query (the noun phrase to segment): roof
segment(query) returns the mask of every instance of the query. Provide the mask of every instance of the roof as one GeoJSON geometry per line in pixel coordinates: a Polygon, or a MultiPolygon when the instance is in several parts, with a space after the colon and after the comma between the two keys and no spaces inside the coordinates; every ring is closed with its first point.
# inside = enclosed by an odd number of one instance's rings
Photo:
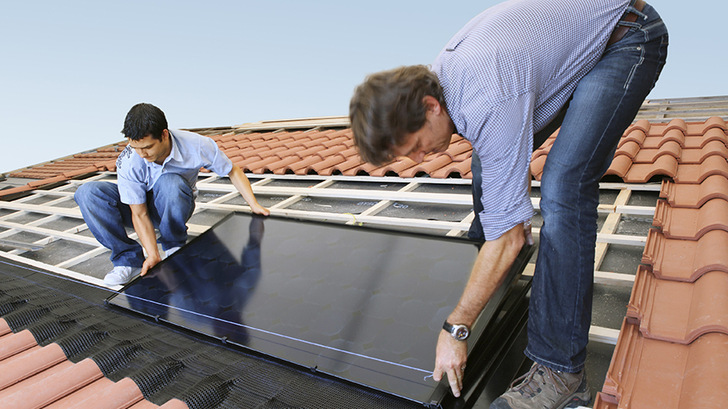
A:
{"type": "MultiPolygon", "coordinates": [[[[693,406],[723,408],[727,391],[728,346],[727,299],[728,261],[724,251],[728,237],[728,174],[726,170],[728,138],[726,97],[718,98],[647,101],[636,122],[625,132],[602,184],[596,273],[595,321],[616,322],[605,334],[617,344],[590,342],[587,368],[601,365],[595,355],[604,355],[608,366],[590,378],[600,392],[593,408],[639,408],[660,405],[666,408],[693,406]],[[606,318],[606,310],[617,311],[606,318]]],[[[468,226],[469,147],[455,135],[451,151],[429,156],[419,167],[407,159],[377,169],[361,162],[353,151],[345,118],[326,118],[321,120],[273,121],[229,127],[195,129],[214,138],[236,163],[248,170],[255,191],[264,205],[284,214],[309,214],[336,222],[396,224],[412,230],[432,226],[441,234],[462,234],[468,226]]],[[[86,180],[113,179],[114,159],[124,144],[120,143],[8,174],[11,189],[0,191],[0,227],[21,230],[32,237],[26,240],[0,232],[3,240],[50,244],[56,239],[94,245],[67,193],[86,180]],[[43,227],[38,217],[20,216],[31,211],[78,221],[60,234],[43,227]],[[50,235],[55,238],[45,242],[36,236],[50,235]]],[[[197,208],[209,216],[219,211],[245,208],[224,180],[202,176],[197,208]]],[[[104,258],[102,248],[69,253],[64,261],[53,261],[55,270],[71,269],[87,277],[91,268],[75,258],[104,258]]],[[[534,153],[531,168],[535,177],[533,199],[538,208],[538,179],[553,138],[534,153]]],[[[51,249],[33,250],[29,247],[11,252],[32,260],[50,256],[51,249]]],[[[200,215],[191,220],[193,232],[210,224],[200,215]]],[[[592,342],[604,335],[599,331],[589,334],[592,342]]]]}
{"type": "Polygon", "coordinates": [[[104,308],[102,303],[108,292],[49,274],[38,268],[29,268],[0,256],[0,281],[2,285],[2,317],[0,321],[0,397],[7,408],[155,408],[174,409],[228,407],[232,408],[277,407],[341,407],[341,401],[351,403],[351,407],[374,408],[382,407],[403,409],[419,407],[410,402],[360,389],[306,369],[292,367],[264,357],[244,353],[219,343],[210,342],[115,309],[104,308]]]}

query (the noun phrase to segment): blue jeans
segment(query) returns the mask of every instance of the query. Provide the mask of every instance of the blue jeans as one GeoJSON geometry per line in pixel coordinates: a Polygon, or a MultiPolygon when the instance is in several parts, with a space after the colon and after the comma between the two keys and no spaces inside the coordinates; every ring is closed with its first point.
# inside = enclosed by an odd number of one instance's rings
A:
{"type": "MultiPolygon", "coordinates": [[[[597,209],[599,198],[599,181],[610,165],[620,138],[635,117],[642,103],[656,82],[666,60],[668,40],[667,30],[658,13],[649,5],[645,5],[636,22],[619,22],[632,27],[623,38],[606,49],[600,61],[578,84],[563,115],[559,134],[547,157],[541,182],[541,213],[543,221],[539,237],[539,250],[532,286],[529,310],[528,343],[525,353],[533,361],[559,371],[578,372],[584,365],[591,321],[594,261],[597,227],[597,209]]],[[[474,198],[480,198],[480,172],[473,167],[474,198]]],[[[477,238],[479,226],[472,226],[469,236],[477,238]]],[[[474,199],[474,210],[478,209],[479,199],[474,199]]],[[[534,139],[543,141],[542,135],[536,135],[534,139]]],[[[478,167],[479,161],[474,156],[473,161],[478,167]]],[[[556,127],[549,125],[549,133],[556,127]]]]}
{"type": "MultiPolygon", "coordinates": [[[[141,267],[144,261],[143,249],[138,242],[128,237],[125,227],[133,227],[130,206],[121,202],[117,185],[110,182],[89,182],[80,186],[74,196],[85,221],[95,238],[105,247],[111,250],[111,261],[114,266],[122,266],[141,267]]],[[[187,238],[187,221],[191,216],[194,209],[194,197],[192,189],[179,174],[164,174],[157,181],[151,191],[147,192],[147,208],[154,227],[158,229],[160,234],[159,242],[164,250],[184,245],[187,238]]]]}

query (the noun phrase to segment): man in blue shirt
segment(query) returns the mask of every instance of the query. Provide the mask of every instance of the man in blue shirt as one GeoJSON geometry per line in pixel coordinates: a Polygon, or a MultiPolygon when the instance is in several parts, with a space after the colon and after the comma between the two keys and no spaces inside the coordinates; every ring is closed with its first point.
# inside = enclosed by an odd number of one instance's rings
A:
{"type": "Polygon", "coordinates": [[[591,400],[583,370],[591,316],[599,180],[610,165],[619,139],[657,79],[666,60],[668,32],[657,12],[642,0],[511,0],[492,7],[474,18],[449,41],[431,67],[411,66],[370,75],[356,90],[350,104],[350,119],[356,145],[362,158],[377,165],[405,155],[418,162],[428,153],[445,151],[454,132],[463,136],[473,144],[472,168],[475,218],[469,237],[484,240],[462,297],[446,321],[438,339],[433,379],[447,378],[454,395],[459,397],[467,355],[467,332],[501,282],[525,242],[530,239],[530,220],[534,211],[527,191],[530,184],[529,166],[532,151],[560,126],[560,131],[548,155],[541,183],[541,213],[544,223],[540,231],[539,252],[531,290],[526,355],[535,362],[522,381],[493,402],[491,408],[562,408],[569,404],[586,404],[591,400]]]}
{"type": "Polygon", "coordinates": [[[122,132],[128,140],[128,144],[117,160],[117,183],[93,181],[80,186],[74,197],[90,230],[100,243],[111,250],[111,258],[114,268],[103,278],[107,285],[119,285],[127,283],[138,271],[143,275],[163,259],[158,250],[155,228],[159,228],[160,236],[159,241],[167,257],[178,250],[187,240],[187,223],[194,210],[196,191],[195,185],[200,168],[209,169],[221,176],[227,175],[235,187],[247,202],[254,213],[268,215],[269,211],[257,202],[249,182],[243,171],[229,160],[212,139],[190,132],[178,130],[169,130],[165,114],[158,108],[150,104],[141,103],[133,106],[126,116],[122,132]],[[124,226],[132,226],[137,234],[141,245],[128,237],[124,226]],[[143,250],[147,253],[146,259],[143,250]]]}

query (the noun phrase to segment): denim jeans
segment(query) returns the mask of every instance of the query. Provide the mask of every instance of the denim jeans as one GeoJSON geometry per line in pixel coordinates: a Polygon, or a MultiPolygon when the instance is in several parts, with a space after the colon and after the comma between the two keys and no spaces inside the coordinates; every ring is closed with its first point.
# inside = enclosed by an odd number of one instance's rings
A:
{"type": "MultiPolygon", "coordinates": [[[[642,103],[656,82],[666,60],[668,40],[667,30],[658,13],[649,5],[645,5],[636,22],[619,22],[631,28],[622,39],[606,48],[600,61],[578,84],[563,114],[543,131],[551,133],[560,122],[560,131],[547,157],[541,182],[541,213],[543,221],[539,237],[539,250],[532,286],[529,310],[527,356],[538,363],[559,371],[578,372],[584,367],[592,309],[593,278],[599,195],[599,181],[610,165],[620,138],[635,117],[642,103]]],[[[475,212],[482,208],[479,202],[480,192],[480,160],[474,156],[472,169],[475,212]]],[[[469,237],[482,239],[482,226],[472,226],[469,237]]],[[[535,135],[534,140],[543,142],[543,135],[535,135]]]]}
{"type": "MultiPolygon", "coordinates": [[[[125,227],[133,227],[130,207],[120,201],[117,185],[113,183],[93,181],[80,186],[74,196],[85,221],[95,238],[105,247],[111,250],[111,262],[115,266],[141,267],[144,261],[143,251],[141,245],[128,237],[125,227]]],[[[184,245],[187,238],[187,221],[191,216],[194,209],[194,197],[192,189],[179,174],[163,174],[147,194],[147,209],[154,226],[160,233],[159,242],[164,250],[184,245]]]]}

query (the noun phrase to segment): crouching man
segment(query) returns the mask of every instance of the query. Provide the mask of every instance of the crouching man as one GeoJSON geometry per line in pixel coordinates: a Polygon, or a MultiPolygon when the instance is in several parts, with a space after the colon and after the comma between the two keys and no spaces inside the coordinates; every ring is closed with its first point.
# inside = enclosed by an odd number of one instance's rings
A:
{"type": "Polygon", "coordinates": [[[194,211],[196,191],[195,185],[200,168],[206,168],[222,176],[227,174],[233,184],[250,206],[254,213],[268,215],[269,211],[257,202],[249,182],[243,171],[231,162],[212,139],[195,133],[178,130],[169,130],[165,114],[158,108],[150,104],[141,103],[132,107],[126,116],[122,132],[129,142],[117,159],[117,183],[96,181],[83,184],[77,191],[74,197],[91,232],[102,245],[111,250],[111,258],[114,268],[103,278],[106,285],[121,285],[127,283],[139,272],[143,275],[163,259],[158,251],[155,227],[160,231],[159,243],[168,257],[187,241],[187,222],[194,211]],[[138,235],[141,245],[127,236],[125,226],[132,226],[138,235]],[[147,254],[145,259],[142,245],[147,254]]]}

